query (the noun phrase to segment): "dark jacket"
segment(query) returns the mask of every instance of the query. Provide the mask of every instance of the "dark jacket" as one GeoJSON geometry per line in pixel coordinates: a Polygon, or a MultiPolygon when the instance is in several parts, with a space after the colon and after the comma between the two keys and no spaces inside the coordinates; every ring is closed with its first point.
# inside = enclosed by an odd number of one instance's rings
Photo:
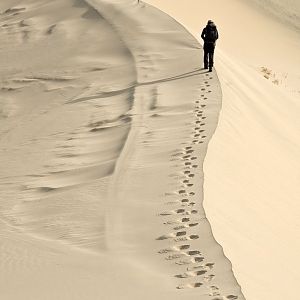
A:
{"type": "Polygon", "coordinates": [[[204,28],[202,32],[201,37],[204,41],[206,43],[215,43],[216,41],[219,37],[218,31],[216,25],[213,23],[211,23],[204,28]]]}

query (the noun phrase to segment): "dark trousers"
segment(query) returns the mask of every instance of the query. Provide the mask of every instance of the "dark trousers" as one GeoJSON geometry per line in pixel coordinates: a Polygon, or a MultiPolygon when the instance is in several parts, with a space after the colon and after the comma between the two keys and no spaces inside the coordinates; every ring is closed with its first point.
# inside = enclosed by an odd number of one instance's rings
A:
{"type": "Polygon", "coordinates": [[[212,68],[214,63],[214,57],[215,43],[204,43],[204,67],[207,68],[207,67],[212,68]]]}

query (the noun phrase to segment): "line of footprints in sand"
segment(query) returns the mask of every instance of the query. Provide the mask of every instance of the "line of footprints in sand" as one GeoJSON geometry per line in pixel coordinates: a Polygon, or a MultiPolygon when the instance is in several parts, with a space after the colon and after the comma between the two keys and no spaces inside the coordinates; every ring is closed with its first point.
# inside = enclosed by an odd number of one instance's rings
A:
{"type": "MultiPolygon", "coordinates": [[[[158,241],[167,240],[171,241],[171,247],[165,249],[161,249],[158,253],[165,256],[165,260],[174,262],[177,265],[185,268],[183,272],[174,276],[184,282],[178,285],[176,289],[184,289],[206,287],[208,290],[208,296],[213,297],[213,300],[231,300],[238,299],[238,296],[232,295],[225,296],[221,295],[219,287],[212,283],[215,276],[213,273],[214,263],[210,262],[205,262],[205,258],[202,254],[200,250],[191,248],[192,242],[200,238],[197,234],[197,227],[205,216],[201,216],[199,212],[194,208],[195,204],[193,198],[196,194],[191,190],[194,184],[192,182],[195,177],[193,170],[199,166],[196,163],[197,157],[193,155],[195,145],[204,143],[206,137],[204,133],[205,119],[203,109],[206,105],[205,102],[208,98],[204,95],[212,92],[210,90],[206,90],[210,85],[208,80],[213,78],[207,73],[204,83],[207,88],[202,88],[201,100],[196,100],[194,112],[195,114],[195,125],[191,140],[188,145],[181,150],[173,155],[183,162],[182,168],[181,185],[180,189],[174,193],[166,193],[165,196],[176,196],[180,199],[166,204],[177,206],[173,210],[161,212],[157,215],[164,218],[164,225],[172,227],[173,231],[157,238],[158,241]]],[[[178,180],[178,176],[173,177],[178,180]]]]}

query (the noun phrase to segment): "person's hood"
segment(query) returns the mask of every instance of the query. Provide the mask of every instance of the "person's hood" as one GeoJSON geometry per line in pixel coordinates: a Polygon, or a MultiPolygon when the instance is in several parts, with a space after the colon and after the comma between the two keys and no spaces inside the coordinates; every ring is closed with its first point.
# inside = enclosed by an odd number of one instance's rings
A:
{"type": "Polygon", "coordinates": [[[206,25],[208,26],[205,27],[210,28],[216,28],[215,22],[214,24],[213,22],[206,25]]]}

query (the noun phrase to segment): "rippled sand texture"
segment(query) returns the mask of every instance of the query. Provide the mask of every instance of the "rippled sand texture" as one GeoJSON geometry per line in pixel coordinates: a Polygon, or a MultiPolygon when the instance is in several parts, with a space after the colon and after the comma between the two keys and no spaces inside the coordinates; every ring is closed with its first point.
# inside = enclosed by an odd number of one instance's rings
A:
{"type": "Polygon", "coordinates": [[[137,1],[81,1],[77,0],[47,1],[24,0],[20,1],[3,1],[0,5],[0,66],[1,83],[0,98],[0,198],[1,237],[0,272],[1,289],[7,299],[104,299],[232,299],[244,299],[231,270],[231,265],[214,239],[202,206],[203,194],[203,175],[202,166],[208,143],[215,129],[221,104],[221,93],[218,79],[215,73],[207,73],[202,70],[202,52],[198,43],[181,25],[160,11],[137,1]]]}

